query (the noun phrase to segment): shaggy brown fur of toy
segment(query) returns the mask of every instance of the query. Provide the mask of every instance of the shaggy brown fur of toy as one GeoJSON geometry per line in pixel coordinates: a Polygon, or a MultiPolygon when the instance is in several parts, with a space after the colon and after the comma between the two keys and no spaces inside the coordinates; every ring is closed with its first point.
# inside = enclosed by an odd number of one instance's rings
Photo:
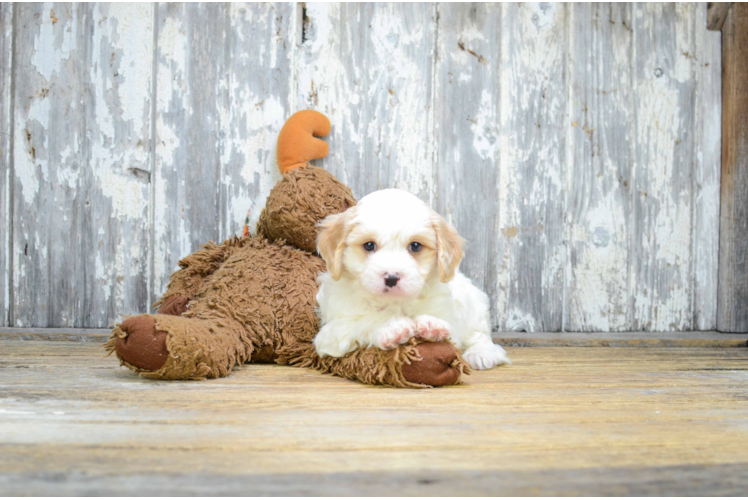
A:
{"type": "Polygon", "coordinates": [[[283,239],[288,244],[311,253],[316,252],[317,223],[330,214],[342,212],[355,205],[356,201],[350,189],[325,170],[317,167],[310,166],[289,171],[273,189],[273,195],[269,196],[258,223],[257,233],[273,241],[283,239]]]}

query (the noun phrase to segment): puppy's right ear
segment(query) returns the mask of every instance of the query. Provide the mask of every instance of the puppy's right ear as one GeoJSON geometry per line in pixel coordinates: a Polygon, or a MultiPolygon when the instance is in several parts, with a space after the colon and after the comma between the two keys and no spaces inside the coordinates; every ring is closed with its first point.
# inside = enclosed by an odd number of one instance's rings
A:
{"type": "Polygon", "coordinates": [[[345,241],[350,231],[349,222],[353,217],[356,207],[354,206],[344,212],[328,216],[317,225],[320,229],[317,240],[317,248],[319,253],[326,262],[328,270],[335,281],[340,279],[342,272],[342,255],[346,246],[345,241]]]}

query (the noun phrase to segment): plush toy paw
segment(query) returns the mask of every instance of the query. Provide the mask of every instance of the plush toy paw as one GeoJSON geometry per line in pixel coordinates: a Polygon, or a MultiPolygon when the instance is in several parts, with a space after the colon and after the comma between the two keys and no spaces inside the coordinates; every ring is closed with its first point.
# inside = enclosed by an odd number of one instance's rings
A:
{"type": "Polygon", "coordinates": [[[450,325],[445,321],[429,315],[422,315],[415,318],[416,337],[436,341],[446,340],[450,337],[451,333],[450,325]]]}
{"type": "Polygon", "coordinates": [[[456,346],[447,341],[439,342],[425,342],[418,344],[416,348],[422,359],[413,361],[402,366],[402,373],[406,380],[412,383],[434,386],[443,386],[456,384],[460,378],[461,372],[456,346]]]}
{"type": "Polygon", "coordinates": [[[119,327],[124,336],[117,337],[115,345],[115,349],[120,358],[136,368],[153,371],[159,370],[166,363],[169,353],[166,344],[166,332],[157,330],[154,318],[144,315],[127,318],[119,327]]]}
{"type": "Polygon", "coordinates": [[[374,345],[380,349],[389,350],[393,349],[399,345],[404,343],[416,335],[416,326],[413,320],[406,318],[394,318],[378,329],[374,334],[374,345]]]}

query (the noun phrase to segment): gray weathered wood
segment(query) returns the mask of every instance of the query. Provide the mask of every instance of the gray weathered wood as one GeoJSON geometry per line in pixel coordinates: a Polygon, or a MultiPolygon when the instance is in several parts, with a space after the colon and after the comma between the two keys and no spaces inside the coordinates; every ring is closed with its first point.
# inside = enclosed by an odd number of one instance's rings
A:
{"type": "Polygon", "coordinates": [[[632,171],[635,155],[635,124],[632,100],[636,91],[632,84],[632,5],[621,4],[576,4],[571,7],[571,40],[569,98],[570,159],[567,174],[567,233],[569,253],[567,267],[565,331],[622,331],[631,329],[629,286],[631,260],[632,192],[632,171]]]}
{"type": "Polygon", "coordinates": [[[14,256],[13,283],[15,294],[13,325],[20,326],[104,326],[126,312],[143,309],[146,303],[150,118],[149,103],[152,44],[150,5],[62,4],[51,5],[29,4],[18,6],[14,124],[14,256]]]}
{"type": "Polygon", "coordinates": [[[22,5],[0,7],[3,30],[0,45],[1,122],[0,237],[7,248],[0,255],[0,310],[13,326],[105,327],[128,313],[142,312],[162,294],[178,260],[209,240],[221,240],[242,230],[244,216],[253,203],[259,206],[278,179],[274,152],[276,134],[291,112],[310,107],[328,114],[333,124],[329,158],[318,162],[351,186],[357,197],[388,186],[410,190],[442,212],[469,241],[462,269],[490,294],[494,329],[531,331],[712,329],[717,320],[720,34],[706,31],[707,4],[650,5],[448,4],[316,4],[302,5],[280,4],[22,5]]]}
{"type": "Polygon", "coordinates": [[[722,31],[723,48],[722,113],[722,163],[719,262],[719,286],[717,327],[720,331],[737,332],[748,332],[748,4],[736,3],[730,11],[722,31]]]}
{"type": "Polygon", "coordinates": [[[52,7],[41,4],[17,4],[15,68],[14,151],[13,247],[14,326],[84,326],[83,305],[87,283],[93,283],[93,276],[86,276],[84,262],[92,249],[85,247],[86,216],[90,213],[91,202],[88,191],[89,170],[85,162],[86,136],[84,115],[87,108],[85,89],[88,78],[86,61],[89,21],[86,4],[59,4],[52,7]]]}
{"type": "Polygon", "coordinates": [[[694,4],[635,4],[634,9],[635,52],[633,84],[637,91],[634,101],[636,132],[633,138],[637,152],[633,167],[633,216],[631,258],[632,265],[630,295],[632,302],[632,329],[658,331],[690,329],[692,324],[693,274],[691,257],[692,213],[693,190],[691,181],[693,169],[694,136],[692,132],[695,83],[693,77],[694,4]]]}
{"type": "MultiPolygon", "coordinates": [[[[495,249],[498,244],[499,187],[498,182],[500,94],[499,81],[501,67],[500,50],[501,4],[460,4],[442,3],[437,6],[439,23],[434,95],[436,155],[434,185],[435,191],[434,208],[456,226],[467,241],[466,256],[460,268],[475,284],[488,293],[492,304],[497,302],[497,274],[502,271],[495,249]]],[[[494,317],[491,324],[498,325],[499,318],[494,317]]]]}
{"type": "Polygon", "coordinates": [[[350,186],[356,196],[361,197],[375,190],[394,187],[407,190],[431,203],[433,196],[433,92],[432,88],[435,34],[435,6],[428,4],[306,4],[305,40],[295,55],[295,104],[298,109],[311,108],[327,114],[332,123],[332,135],[327,140],[330,145],[330,155],[321,164],[350,186]]]}
{"type": "Polygon", "coordinates": [[[11,259],[10,242],[11,228],[10,193],[12,165],[12,142],[11,138],[12,132],[12,64],[13,58],[12,35],[14,3],[1,3],[0,8],[0,245],[1,249],[0,254],[0,327],[9,325],[10,289],[10,277],[11,259]]]}
{"type": "Polygon", "coordinates": [[[717,300],[719,245],[719,200],[721,153],[722,68],[721,34],[703,30],[703,19],[707,16],[704,4],[697,4],[694,22],[695,29],[693,75],[696,86],[694,95],[693,146],[693,232],[691,258],[694,271],[693,329],[704,330],[715,330],[717,323],[717,300]]]}
{"type": "Polygon", "coordinates": [[[86,151],[83,159],[89,170],[87,201],[91,200],[83,226],[83,243],[86,280],[83,307],[84,327],[104,327],[126,314],[148,310],[149,219],[149,199],[152,161],[151,144],[151,123],[153,32],[153,4],[96,3],[89,7],[91,30],[87,67],[91,82],[86,97],[86,151]]]}
{"type": "Polygon", "coordinates": [[[500,94],[499,225],[502,235],[498,249],[498,264],[497,315],[504,320],[498,324],[500,329],[519,331],[558,331],[562,330],[564,276],[566,256],[564,222],[564,172],[567,161],[567,112],[568,4],[527,4],[502,4],[500,94]]]}
{"type": "Polygon", "coordinates": [[[297,6],[287,3],[232,3],[227,9],[226,45],[227,51],[221,88],[223,100],[221,107],[221,164],[223,171],[221,186],[221,210],[222,214],[221,239],[243,230],[246,213],[254,203],[256,207],[262,206],[271,189],[281,177],[275,159],[277,135],[284,122],[292,112],[293,103],[292,56],[299,32],[296,28],[300,23],[297,6]]]}
{"type": "Polygon", "coordinates": [[[727,15],[730,8],[733,4],[733,2],[708,2],[707,27],[710,30],[714,30],[718,31],[722,30],[727,15]]]}
{"type": "Polygon", "coordinates": [[[239,232],[243,228],[245,216],[253,201],[260,203],[280,177],[275,166],[275,136],[290,112],[290,63],[293,46],[292,27],[296,15],[294,6],[283,4],[247,5],[201,4],[160,4],[158,14],[156,117],[156,152],[152,295],[156,300],[165,290],[170,274],[177,269],[177,261],[210,240],[219,241],[239,232]]]}
{"type": "Polygon", "coordinates": [[[178,259],[198,249],[200,244],[220,238],[221,213],[220,206],[221,161],[219,146],[222,67],[225,62],[226,17],[224,4],[199,4],[163,3],[158,5],[157,24],[156,67],[155,141],[153,239],[153,266],[152,295],[154,300],[165,291],[169,276],[175,270],[178,259]]]}

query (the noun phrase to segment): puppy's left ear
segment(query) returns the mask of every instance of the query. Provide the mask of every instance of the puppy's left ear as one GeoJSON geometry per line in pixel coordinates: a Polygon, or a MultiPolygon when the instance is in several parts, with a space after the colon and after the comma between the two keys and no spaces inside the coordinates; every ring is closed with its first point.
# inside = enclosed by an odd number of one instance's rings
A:
{"type": "Polygon", "coordinates": [[[437,258],[439,269],[439,277],[441,282],[447,283],[452,279],[463,257],[463,253],[462,246],[464,241],[459,235],[453,226],[437,213],[433,211],[432,218],[432,226],[436,234],[437,250],[437,258]]]}
{"type": "Polygon", "coordinates": [[[340,279],[342,272],[342,255],[346,245],[345,241],[350,231],[348,222],[353,217],[356,207],[354,206],[344,212],[328,216],[318,224],[319,230],[317,241],[317,248],[319,253],[327,264],[328,270],[335,281],[340,279]]]}

